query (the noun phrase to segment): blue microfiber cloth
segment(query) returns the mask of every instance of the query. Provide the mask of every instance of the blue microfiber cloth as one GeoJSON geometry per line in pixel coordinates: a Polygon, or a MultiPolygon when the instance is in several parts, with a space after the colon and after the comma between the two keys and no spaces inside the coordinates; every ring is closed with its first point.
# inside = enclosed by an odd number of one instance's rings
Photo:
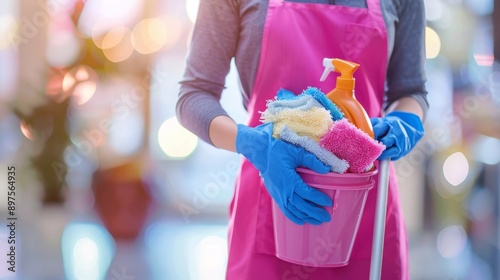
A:
{"type": "Polygon", "coordinates": [[[301,95],[309,95],[315,98],[326,110],[330,111],[331,118],[335,121],[340,120],[344,118],[344,114],[342,112],[331,100],[326,97],[326,95],[317,88],[313,87],[308,87],[307,89],[303,91],[301,95]]]}
{"type": "Polygon", "coordinates": [[[265,112],[266,115],[274,115],[278,114],[285,109],[295,109],[299,110],[306,111],[314,107],[323,108],[323,107],[314,97],[307,95],[300,95],[295,98],[291,99],[274,100],[267,102],[267,108],[265,112]]]}
{"type": "Polygon", "coordinates": [[[285,126],[280,134],[280,139],[295,145],[303,147],[306,150],[313,154],[321,161],[327,165],[331,167],[331,171],[338,173],[345,173],[349,167],[348,162],[340,159],[332,153],[325,149],[320,146],[317,142],[310,138],[306,136],[299,136],[292,130],[286,126],[285,126]]]}
{"type": "Polygon", "coordinates": [[[276,98],[278,100],[288,100],[295,99],[299,97],[299,95],[297,95],[290,91],[282,88],[280,88],[277,93],[276,98]]]}

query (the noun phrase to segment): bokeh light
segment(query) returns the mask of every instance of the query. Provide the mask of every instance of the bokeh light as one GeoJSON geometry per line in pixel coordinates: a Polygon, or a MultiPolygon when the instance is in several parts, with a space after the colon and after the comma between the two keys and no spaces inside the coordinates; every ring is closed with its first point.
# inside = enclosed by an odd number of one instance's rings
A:
{"type": "Polygon", "coordinates": [[[15,39],[18,26],[15,17],[12,15],[7,15],[0,15],[0,50],[2,50],[16,45],[15,39]]]}
{"type": "Polygon", "coordinates": [[[186,3],[186,9],[188,17],[193,23],[196,21],[198,11],[200,0],[187,0],[186,3]]]}
{"type": "Polygon", "coordinates": [[[473,55],[474,59],[479,66],[483,66],[488,67],[492,66],[494,61],[494,56],[491,54],[475,54],[473,55]]]}
{"type": "Polygon", "coordinates": [[[453,186],[457,186],[464,182],[468,175],[469,171],[469,164],[465,155],[461,152],[457,152],[450,155],[445,161],[443,165],[443,173],[445,178],[447,182],[453,186]]]}
{"type": "Polygon", "coordinates": [[[52,66],[57,67],[66,67],[72,65],[78,58],[80,54],[81,49],[81,45],[80,40],[71,30],[57,30],[57,28],[54,28],[55,30],[49,32],[47,49],[46,50],[47,63],[52,66]]]}
{"type": "Polygon", "coordinates": [[[92,70],[84,67],[79,67],[77,70],[75,75],[76,79],[81,80],[86,80],[88,79],[90,75],[89,74],[89,70],[92,70]]]}
{"type": "Polygon", "coordinates": [[[51,75],[49,75],[46,85],[46,92],[45,90],[46,95],[50,97],[54,102],[60,103],[67,99],[70,96],[71,92],[69,91],[64,91],[63,88],[63,81],[67,71],[63,69],[59,70],[56,70],[52,71],[51,75]]]}
{"type": "Polygon", "coordinates": [[[148,279],[194,279],[198,280],[221,279],[225,279],[225,272],[227,265],[227,224],[201,224],[192,219],[194,216],[186,220],[181,220],[177,221],[173,220],[163,219],[156,220],[149,225],[144,232],[144,241],[146,248],[146,256],[148,261],[151,266],[152,277],[148,279]],[[166,259],[170,260],[167,262],[163,261],[166,259]]]}
{"type": "Polygon", "coordinates": [[[101,43],[101,47],[106,58],[112,62],[121,62],[129,58],[132,54],[134,50],[131,39],[131,31],[126,27],[118,27],[109,31],[104,37],[101,43]]]}
{"type": "Polygon", "coordinates": [[[195,270],[197,274],[194,279],[205,280],[211,280],[224,279],[225,275],[225,270],[227,262],[227,241],[218,236],[207,236],[200,241],[196,246],[195,251],[195,270]]]}
{"type": "Polygon", "coordinates": [[[97,84],[93,81],[87,81],[79,83],[75,87],[73,93],[73,95],[76,99],[76,104],[81,105],[85,103],[89,100],[91,99],[95,92],[97,87],[97,84]]]}
{"type": "Polygon", "coordinates": [[[91,239],[87,237],[82,237],[75,242],[73,249],[73,260],[75,264],[74,271],[74,275],[76,279],[81,279],[96,280],[100,279],[99,276],[99,267],[97,266],[99,259],[99,251],[96,243],[91,239]]]}
{"type": "Polygon", "coordinates": [[[82,105],[89,101],[94,95],[97,89],[99,81],[97,73],[91,68],[85,65],[80,65],[75,67],[65,74],[62,83],[62,88],[64,92],[72,95],[77,105],[82,105]]]}
{"type": "Polygon", "coordinates": [[[172,158],[177,158],[181,159],[187,157],[193,153],[198,143],[198,139],[196,135],[195,135],[179,124],[179,123],[175,117],[166,120],[160,127],[158,133],[158,138],[159,144],[163,152],[168,156],[172,158]]]}
{"type": "Polygon", "coordinates": [[[449,259],[457,257],[464,249],[467,242],[467,235],[463,227],[458,225],[453,225],[445,228],[438,234],[437,241],[437,247],[440,254],[442,256],[449,259]]]}
{"type": "Polygon", "coordinates": [[[72,222],[67,225],[63,231],[61,241],[61,248],[66,279],[71,280],[93,280],[104,279],[110,265],[115,249],[115,244],[110,234],[101,225],[84,222],[72,222]]]}
{"type": "Polygon", "coordinates": [[[429,59],[433,59],[437,57],[439,55],[441,47],[441,41],[436,31],[429,27],[426,27],[425,32],[426,52],[426,58],[429,59]]]}
{"type": "Polygon", "coordinates": [[[36,140],[35,139],[33,130],[30,125],[26,124],[26,122],[25,121],[21,121],[20,124],[20,129],[23,135],[28,139],[32,141],[36,140]]]}
{"type": "Polygon", "coordinates": [[[106,34],[103,38],[101,43],[100,45],[102,49],[110,49],[115,47],[122,41],[127,39],[128,38],[124,38],[128,32],[129,31],[127,27],[117,27],[106,33],[106,34]]]}
{"type": "Polygon", "coordinates": [[[153,53],[161,49],[165,44],[167,40],[167,27],[165,23],[161,20],[156,18],[149,18],[141,21],[134,27],[131,38],[132,44],[136,51],[142,54],[148,54],[153,53]]]}
{"type": "Polygon", "coordinates": [[[473,149],[474,155],[474,159],[480,162],[490,165],[495,165],[500,163],[500,140],[495,138],[482,135],[483,136],[479,136],[474,144],[473,149]]]}
{"type": "Polygon", "coordinates": [[[131,24],[140,16],[144,3],[140,0],[123,0],[119,1],[111,0],[86,0],[78,23],[78,27],[82,34],[87,37],[91,37],[100,36],[112,29],[121,26],[125,26],[131,24]]]}
{"type": "Polygon", "coordinates": [[[68,73],[64,76],[63,83],[63,85],[62,86],[64,91],[68,92],[72,89],[76,82],[75,77],[72,75],[68,73]]]}

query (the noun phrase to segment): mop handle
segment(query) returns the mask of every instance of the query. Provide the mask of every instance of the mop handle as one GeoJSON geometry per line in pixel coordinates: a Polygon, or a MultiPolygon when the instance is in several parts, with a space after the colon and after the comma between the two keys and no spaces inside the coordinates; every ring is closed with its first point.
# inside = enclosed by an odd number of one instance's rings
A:
{"type": "Polygon", "coordinates": [[[376,280],[380,279],[381,275],[383,253],[384,237],[386,216],[387,202],[388,191],[389,169],[389,164],[390,160],[381,160],[379,168],[380,170],[379,177],[375,218],[375,223],[373,239],[372,252],[370,270],[370,280],[376,280]]]}

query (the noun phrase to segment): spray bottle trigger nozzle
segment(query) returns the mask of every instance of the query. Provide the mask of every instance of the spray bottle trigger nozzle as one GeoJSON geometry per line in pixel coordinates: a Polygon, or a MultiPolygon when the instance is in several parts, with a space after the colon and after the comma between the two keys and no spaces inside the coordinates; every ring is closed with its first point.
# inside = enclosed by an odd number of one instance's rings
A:
{"type": "Polygon", "coordinates": [[[320,81],[325,81],[330,72],[334,71],[335,69],[332,63],[332,59],[326,58],[324,58],[323,61],[323,66],[325,67],[322,75],[320,79],[320,81]]]}

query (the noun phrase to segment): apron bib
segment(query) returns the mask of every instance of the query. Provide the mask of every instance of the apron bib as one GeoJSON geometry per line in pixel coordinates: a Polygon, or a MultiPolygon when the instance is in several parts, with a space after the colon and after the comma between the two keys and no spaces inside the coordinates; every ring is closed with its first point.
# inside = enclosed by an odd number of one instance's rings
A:
{"type": "MultiPolygon", "coordinates": [[[[324,57],[345,59],[361,64],[354,76],[356,80],[355,95],[370,117],[380,116],[383,102],[388,49],[386,28],[379,0],[367,0],[367,8],[358,8],[334,5],[286,2],[282,0],[270,0],[264,28],[261,55],[257,74],[248,105],[249,118],[248,126],[256,126],[260,124],[260,113],[266,109],[266,101],[274,98],[279,89],[283,88],[298,94],[309,86],[317,87],[326,93],[335,87],[335,75],[330,75],[325,82],[319,82],[323,69],[322,61],[324,57]]],[[[272,199],[262,182],[257,169],[249,162],[244,160],[237,181],[234,197],[230,206],[229,237],[229,253],[227,279],[255,279],[282,279],[283,271],[288,271],[286,267],[298,267],[274,258],[275,248],[272,214],[272,199]],[[256,260],[262,254],[266,255],[267,261],[256,260]],[[252,265],[260,267],[256,273],[252,265]]],[[[384,279],[407,279],[407,253],[406,234],[400,206],[395,174],[393,166],[391,168],[382,275],[384,279]]],[[[372,242],[377,185],[369,193],[351,257],[350,265],[342,268],[314,268],[314,277],[335,277],[327,279],[368,279],[372,242]]]]}

